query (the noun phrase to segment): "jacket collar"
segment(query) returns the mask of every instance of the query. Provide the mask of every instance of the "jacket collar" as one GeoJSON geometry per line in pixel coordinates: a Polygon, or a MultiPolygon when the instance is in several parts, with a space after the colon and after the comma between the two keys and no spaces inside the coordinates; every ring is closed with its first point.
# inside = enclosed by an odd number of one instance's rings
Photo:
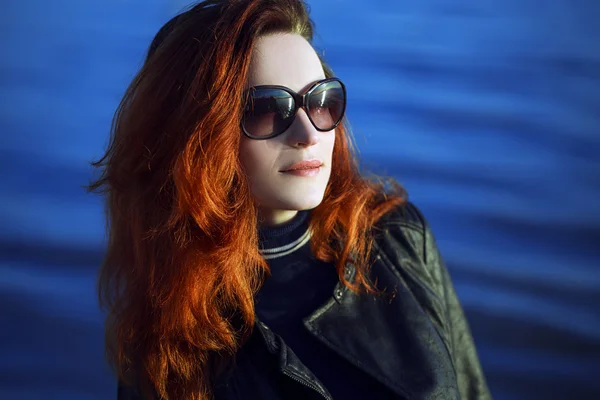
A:
{"type": "MultiPolygon", "coordinates": [[[[426,313],[422,309],[402,278],[392,272],[394,267],[388,267],[389,260],[379,254],[371,270],[378,270],[379,281],[403,283],[396,286],[396,294],[393,298],[356,295],[340,282],[336,285],[331,299],[304,320],[304,325],[316,338],[363,371],[369,374],[398,394],[408,399],[418,399],[459,398],[454,370],[447,347],[426,313]]],[[[281,339],[258,320],[257,325],[271,354],[277,355],[282,372],[296,374],[311,382],[327,397],[327,391],[314,375],[307,369],[281,339]]],[[[353,264],[347,263],[345,274],[351,282],[356,272],[353,264]]]]}

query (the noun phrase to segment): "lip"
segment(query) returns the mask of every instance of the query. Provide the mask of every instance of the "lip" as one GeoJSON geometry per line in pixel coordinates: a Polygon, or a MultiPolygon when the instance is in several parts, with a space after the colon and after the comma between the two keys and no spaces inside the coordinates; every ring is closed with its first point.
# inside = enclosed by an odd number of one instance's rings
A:
{"type": "Polygon", "coordinates": [[[281,170],[280,172],[288,172],[301,170],[305,170],[316,169],[320,168],[323,164],[321,161],[312,159],[314,160],[304,160],[293,164],[281,170]]]}
{"type": "Polygon", "coordinates": [[[321,168],[319,167],[317,168],[295,169],[281,172],[284,173],[282,174],[304,177],[313,177],[319,175],[321,168]]]}

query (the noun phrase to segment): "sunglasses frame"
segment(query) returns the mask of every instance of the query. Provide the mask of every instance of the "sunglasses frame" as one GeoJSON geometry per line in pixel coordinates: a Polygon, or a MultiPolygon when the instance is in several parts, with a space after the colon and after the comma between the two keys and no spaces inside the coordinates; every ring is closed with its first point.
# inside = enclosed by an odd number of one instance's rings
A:
{"type": "Polygon", "coordinates": [[[281,132],[272,134],[267,136],[254,136],[247,132],[244,126],[244,118],[243,116],[240,122],[241,128],[243,132],[248,138],[256,140],[264,140],[273,138],[287,131],[294,121],[300,108],[304,109],[312,125],[317,131],[324,132],[330,131],[336,128],[344,118],[346,108],[347,100],[346,88],[343,82],[337,77],[331,77],[315,82],[304,94],[300,94],[287,87],[278,85],[260,85],[249,88],[244,93],[244,98],[247,102],[249,92],[258,89],[276,89],[284,91],[290,95],[294,101],[294,105],[293,116],[289,126],[281,132]],[[316,126],[310,114],[310,110],[308,106],[308,101],[309,97],[312,93],[319,85],[334,81],[339,83],[343,92],[343,108],[342,106],[341,116],[334,126],[328,129],[321,129],[316,126]]]}

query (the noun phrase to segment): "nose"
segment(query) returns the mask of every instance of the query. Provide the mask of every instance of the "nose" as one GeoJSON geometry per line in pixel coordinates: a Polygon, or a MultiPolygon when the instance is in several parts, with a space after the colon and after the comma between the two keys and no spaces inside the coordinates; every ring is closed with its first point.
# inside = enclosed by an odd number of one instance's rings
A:
{"type": "Polygon", "coordinates": [[[289,129],[289,133],[287,136],[287,140],[290,146],[297,147],[308,147],[317,144],[320,140],[320,132],[315,129],[310,120],[304,108],[300,108],[293,123],[289,129]]]}

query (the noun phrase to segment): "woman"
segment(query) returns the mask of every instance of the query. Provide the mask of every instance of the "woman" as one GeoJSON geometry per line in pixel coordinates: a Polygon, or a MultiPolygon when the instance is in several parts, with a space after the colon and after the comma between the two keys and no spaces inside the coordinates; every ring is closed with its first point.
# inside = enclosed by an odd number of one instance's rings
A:
{"type": "Polygon", "coordinates": [[[484,399],[490,397],[466,321],[425,219],[396,182],[361,177],[352,150],[350,134],[343,121],[347,90],[310,45],[314,29],[301,0],[213,0],[200,3],[168,22],[155,36],[144,64],[118,107],[107,154],[93,165],[102,168],[102,177],[90,187],[106,193],[109,243],[99,282],[101,301],[108,311],[106,333],[108,358],[119,377],[119,399],[333,399],[370,397],[380,399],[484,399]]]}

